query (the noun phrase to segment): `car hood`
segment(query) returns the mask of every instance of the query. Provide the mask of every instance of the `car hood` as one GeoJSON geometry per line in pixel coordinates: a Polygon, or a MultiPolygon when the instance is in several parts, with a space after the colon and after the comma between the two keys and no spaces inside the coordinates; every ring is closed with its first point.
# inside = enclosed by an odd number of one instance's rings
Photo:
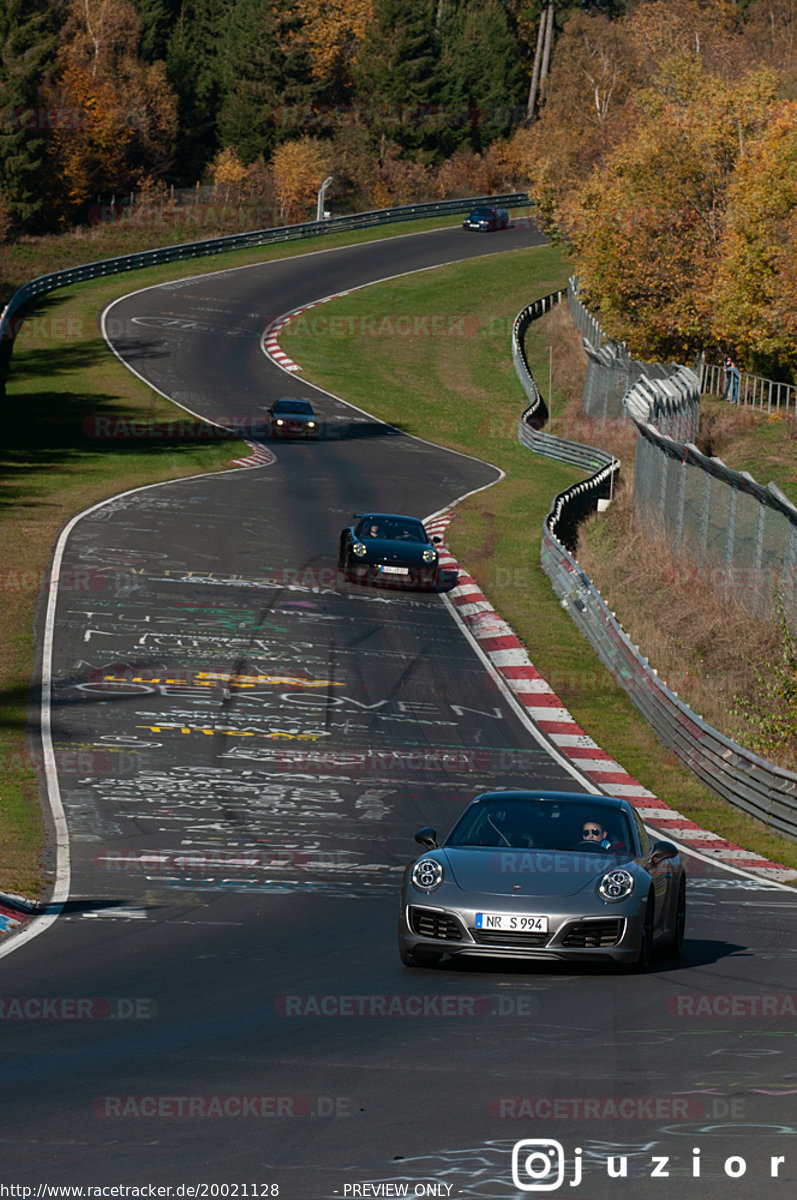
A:
{"type": "Polygon", "coordinates": [[[423,543],[379,538],[364,538],[361,543],[366,546],[368,559],[375,559],[385,562],[394,561],[404,563],[424,564],[423,552],[429,548],[428,544],[423,543]]]}
{"type": "Polygon", "coordinates": [[[460,889],[469,893],[510,896],[560,897],[572,895],[597,882],[607,870],[620,864],[630,865],[624,856],[550,850],[480,848],[445,848],[442,856],[449,868],[450,876],[460,889]]]}

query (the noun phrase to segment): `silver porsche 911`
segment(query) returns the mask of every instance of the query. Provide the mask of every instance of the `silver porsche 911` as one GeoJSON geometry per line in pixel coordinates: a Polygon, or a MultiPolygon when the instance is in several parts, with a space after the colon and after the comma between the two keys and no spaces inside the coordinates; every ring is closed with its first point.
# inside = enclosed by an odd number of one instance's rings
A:
{"type": "Polygon", "coordinates": [[[654,948],[672,960],[681,954],[685,927],[685,872],[676,847],[665,840],[652,843],[640,817],[627,800],[583,793],[507,790],[480,794],[470,803],[441,845],[433,828],[423,828],[415,836],[426,851],[405,870],[399,919],[399,952],[405,966],[434,966],[445,954],[552,960],[610,961],[634,970],[647,970],[654,948]]]}

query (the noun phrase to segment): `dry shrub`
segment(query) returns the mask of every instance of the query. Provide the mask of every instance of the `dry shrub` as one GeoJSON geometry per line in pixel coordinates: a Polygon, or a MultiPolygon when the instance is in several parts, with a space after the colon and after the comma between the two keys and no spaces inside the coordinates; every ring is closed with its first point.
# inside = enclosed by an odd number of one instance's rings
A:
{"type": "Polygon", "coordinates": [[[739,694],[751,699],[761,695],[760,679],[781,653],[779,628],[774,611],[769,619],[754,617],[743,604],[724,601],[710,581],[711,572],[693,560],[675,554],[665,533],[647,531],[635,518],[631,487],[622,488],[606,513],[593,517],[580,530],[578,559],[629,636],[670,687],[686,704],[722,733],[744,744],[751,730],[745,719],[731,714],[739,694]]]}
{"type": "Polygon", "coordinates": [[[700,427],[695,444],[702,453],[709,456],[721,457],[724,448],[750,434],[761,421],[761,417],[748,407],[732,405],[720,402],[711,403],[702,398],[701,403],[701,412],[700,427]]]}
{"type": "MultiPolygon", "coordinates": [[[[584,411],[582,402],[588,362],[580,334],[573,323],[566,303],[562,302],[534,324],[534,329],[538,331],[552,350],[552,380],[554,392],[550,432],[560,437],[598,447],[621,459],[624,473],[631,478],[636,440],[635,428],[632,422],[612,420],[601,422],[588,417],[584,411]]],[[[534,380],[547,400],[548,387],[547,372],[543,372],[544,377],[534,380]]]]}

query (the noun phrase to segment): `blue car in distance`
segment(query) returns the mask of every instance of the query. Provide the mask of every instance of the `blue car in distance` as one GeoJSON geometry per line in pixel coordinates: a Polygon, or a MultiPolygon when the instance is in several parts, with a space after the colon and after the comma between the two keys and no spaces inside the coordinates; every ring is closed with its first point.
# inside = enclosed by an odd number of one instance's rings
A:
{"type": "Polygon", "coordinates": [[[486,206],[481,206],[474,209],[463,223],[463,230],[488,231],[506,229],[509,224],[509,216],[506,209],[486,206]]]}

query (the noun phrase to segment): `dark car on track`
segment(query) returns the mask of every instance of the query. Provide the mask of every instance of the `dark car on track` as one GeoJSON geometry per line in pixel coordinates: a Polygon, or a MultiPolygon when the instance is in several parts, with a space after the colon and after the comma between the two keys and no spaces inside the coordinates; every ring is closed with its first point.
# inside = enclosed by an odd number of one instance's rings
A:
{"type": "Polygon", "coordinates": [[[319,424],[317,416],[309,400],[284,397],[274,401],[268,409],[268,424],[269,432],[272,437],[296,437],[313,438],[317,437],[319,424]]]}
{"type": "Polygon", "coordinates": [[[505,229],[509,224],[509,216],[507,210],[503,208],[480,206],[473,210],[463,223],[462,229],[480,231],[489,231],[505,229]]]}
{"type": "Polygon", "coordinates": [[[379,581],[417,586],[437,587],[439,580],[439,555],[435,545],[440,543],[440,538],[430,539],[421,521],[416,518],[394,514],[356,514],[357,522],[341,531],[339,544],[338,565],[345,577],[361,582],[379,581]]]}
{"type": "Polygon", "coordinates": [[[685,874],[676,846],[663,840],[652,843],[640,817],[627,800],[583,793],[511,790],[482,793],[469,804],[441,845],[430,826],[415,835],[426,851],[405,870],[401,897],[398,932],[400,957],[406,966],[434,966],[445,954],[545,960],[607,962],[639,971],[647,970],[654,947],[673,960],[681,954],[685,925],[685,874]]]}

